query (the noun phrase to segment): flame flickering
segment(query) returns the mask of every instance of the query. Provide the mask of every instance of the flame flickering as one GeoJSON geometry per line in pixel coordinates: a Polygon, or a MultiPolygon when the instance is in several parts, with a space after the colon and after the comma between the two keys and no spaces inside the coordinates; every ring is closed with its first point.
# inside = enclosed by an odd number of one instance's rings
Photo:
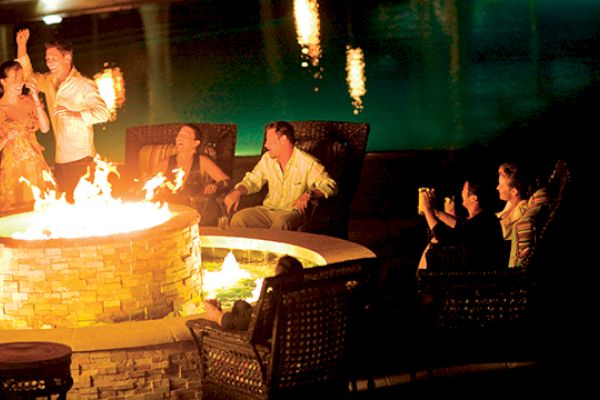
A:
{"type": "Polygon", "coordinates": [[[73,194],[74,204],[67,202],[64,194],[59,196],[55,190],[49,190],[42,192],[36,187],[30,185],[35,199],[34,210],[29,217],[30,225],[24,232],[16,232],[11,236],[15,239],[38,240],[62,238],[72,238],[96,236],[104,236],[146,229],[163,223],[170,219],[172,215],[167,204],[152,203],[148,201],[134,202],[124,202],[120,199],[112,198],[112,189],[108,179],[109,174],[118,174],[115,166],[108,162],[104,161],[97,155],[94,160],[96,164],[95,172],[92,181],[89,174],[81,178],[73,194]]]}
{"type": "MultiPolygon", "coordinates": [[[[310,66],[318,68],[321,56],[320,35],[320,22],[318,10],[319,6],[317,0],[294,0],[294,12],[298,42],[302,49],[301,51],[303,60],[301,65],[306,68],[310,66]]],[[[314,74],[315,78],[321,78],[321,69],[314,74]]]]}
{"type": "Polygon", "coordinates": [[[116,118],[116,111],[125,103],[125,83],[122,72],[119,67],[109,67],[108,63],[104,63],[104,70],[94,75],[94,80],[98,88],[100,95],[103,99],[111,112],[110,121],[114,121],[116,118]]]}
{"type": "Polygon", "coordinates": [[[366,88],[365,65],[363,51],[359,48],[352,48],[347,45],[346,56],[346,65],[348,89],[354,108],[353,114],[358,115],[364,109],[362,98],[366,93],[366,88]]]}

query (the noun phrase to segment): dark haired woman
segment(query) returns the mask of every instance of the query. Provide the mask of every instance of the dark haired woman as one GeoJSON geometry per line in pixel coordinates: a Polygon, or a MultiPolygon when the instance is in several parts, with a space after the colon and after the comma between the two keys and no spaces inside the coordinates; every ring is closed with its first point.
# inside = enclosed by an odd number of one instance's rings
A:
{"type": "Polygon", "coordinates": [[[200,132],[195,128],[189,125],[183,125],[180,129],[175,140],[176,154],[159,161],[154,174],[161,172],[171,181],[175,181],[176,177],[175,171],[179,169],[183,171],[183,186],[175,193],[163,193],[158,199],[169,202],[191,206],[197,210],[201,216],[200,224],[215,226],[223,208],[219,205],[217,197],[220,193],[225,193],[230,183],[230,177],[208,156],[199,151],[202,144],[202,137],[200,132]]]}
{"type": "Polygon", "coordinates": [[[37,142],[36,133],[38,129],[45,133],[49,130],[50,126],[48,117],[41,102],[34,82],[24,82],[23,68],[17,61],[6,61],[0,67],[0,211],[23,210],[32,206],[34,200],[32,191],[26,184],[19,181],[22,176],[41,190],[45,190],[50,184],[43,179],[43,170],[50,176],[50,169],[42,154],[44,148],[37,142]],[[23,95],[23,88],[25,84],[29,89],[29,95],[23,95]]]}

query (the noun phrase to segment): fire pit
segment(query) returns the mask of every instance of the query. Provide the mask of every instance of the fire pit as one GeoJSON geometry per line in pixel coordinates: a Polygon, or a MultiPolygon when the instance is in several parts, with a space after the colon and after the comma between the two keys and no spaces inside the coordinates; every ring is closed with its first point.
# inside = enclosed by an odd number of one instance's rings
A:
{"type": "MultiPolygon", "coordinates": [[[[335,238],[307,233],[261,229],[234,229],[227,231],[206,227],[200,228],[199,237],[194,212],[185,208],[171,207],[175,215],[173,220],[144,232],[121,234],[108,238],[57,240],[46,241],[47,249],[40,242],[0,238],[0,291],[3,303],[6,298],[13,302],[30,298],[34,286],[45,288],[49,291],[54,289],[55,293],[47,296],[49,305],[37,307],[35,303],[28,310],[39,311],[45,308],[65,309],[76,302],[73,290],[79,290],[82,296],[98,288],[99,281],[110,281],[107,275],[96,276],[96,288],[90,285],[67,290],[36,272],[41,266],[50,264],[54,254],[74,255],[73,268],[80,266],[80,272],[66,273],[68,262],[55,269],[45,268],[48,273],[60,272],[66,277],[80,276],[78,280],[95,269],[108,269],[98,259],[93,266],[87,266],[81,261],[94,249],[104,248],[109,240],[117,246],[124,246],[128,241],[130,249],[141,248],[144,256],[137,262],[141,269],[153,267],[156,254],[147,252],[155,246],[163,247],[176,246],[183,255],[173,255],[163,261],[167,265],[177,264],[187,268],[187,263],[195,262],[197,255],[183,243],[195,243],[195,237],[202,246],[202,258],[218,260],[231,250],[243,264],[245,258],[276,258],[272,254],[287,254],[297,257],[306,265],[318,265],[359,258],[375,256],[370,250],[358,244],[335,238]],[[36,267],[25,264],[22,257],[28,252],[34,253],[41,264],[36,267]],[[167,243],[146,236],[160,236],[163,232],[167,238],[179,236],[167,243]],[[13,272],[9,280],[8,265],[13,272]],[[68,305],[63,305],[62,293],[68,305]],[[69,245],[68,250],[58,244],[69,245]]],[[[198,397],[201,390],[198,371],[197,351],[184,322],[199,315],[192,315],[187,317],[169,317],[141,321],[111,320],[116,323],[53,329],[0,329],[0,343],[14,341],[52,341],[69,345],[73,350],[72,372],[74,383],[68,398],[78,399],[110,396],[138,398],[141,394],[164,398],[179,398],[178,393],[184,391],[190,399],[198,397]]],[[[5,304],[1,320],[5,325],[16,326],[7,320],[7,310],[26,320],[33,317],[23,317],[5,304]]],[[[130,262],[130,270],[121,269],[120,282],[130,282],[134,263],[130,262]]],[[[113,286],[111,299],[116,299],[126,291],[113,286]]],[[[182,273],[179,280],[184,285],[182,291],[192,294],[182,273]]],[[[151,273],[146,272],[146,285],[155,286],[151,273]]],[[[157,266],[157,277],[167,278],[157,266]]],[[[106,260],[114,259],[116,253],[109,252],[106,260]]],[[[173,273],[179,271],[173,267],[165,266],[173,273]]],[[[176,284],[164,284],[165,290],[176,284]]],[[[128,305],[129,301],[117,300],[122,304],[128,305]]],[[[123,315],[115,309],[113,315],[123,315]]],[[[0,220],[0,226],[5,227],[4,221],[0,220]]]]}
{"type": "MultiPolygon", "coordinates": [[[[3,306],[0,310],[0,329],[37,328],[66,328],[124,321],[161,318],[181,308],[183,304],[199,294],[200,288],[200,247],[197,213],[189,207],[171,206],[172,218],[160,225],[149,229],[114,235],[71,239],[25,240],[11,239],[8,232],[0,232],[0,302],[3,306]]],[[[5,227],[18,225],[31,217],[29,213],[0,218],[0,226],[5,227]]]]}
{"type": "MultiPolygon", "coordinates": [[[[306,268],[345,259],[372,255],[364,252],[362,247],[337,239],[297,233],[265,230],[240,230],[222,231],[215,228],[202,228],[202,237],[198,229],[198,216],[194,210],[181,206],[171,206],[172,219],[152,228],[115,235],[67,239],[26,240],[10,238],[13,231],[22,229],[33,218],[31,212],[0,218],[0,302],[4,305],[0,309],[0,329],[71,328],[129,321],[155,319],[197,312],[193,302],[198,303],[202,290],[202,273],[221,265],[230,251],[246,271],[250,271],[252,281],[271,275],[278,256],[285,254],[298,258],[306,268]],[[349,244],[358,248],[358,254],[349,253],[349,244]],[[326,242],[330,248],[319,248],[326,242]],[[330,250],[340,248],[339,254],[330,250]],[[206,267],[201,267],[201,258],[206,267]]],[[[238,298],[239,291],[231,290],[231,299],[223,299],[226,305],[238,298]]]]}

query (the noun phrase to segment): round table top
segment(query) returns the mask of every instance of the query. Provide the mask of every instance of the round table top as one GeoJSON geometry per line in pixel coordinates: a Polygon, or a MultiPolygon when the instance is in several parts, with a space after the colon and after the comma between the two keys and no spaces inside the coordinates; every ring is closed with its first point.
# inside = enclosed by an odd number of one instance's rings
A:
{"type": "Polygon", "coordinates": [[[16,342],[0,343],[0,370],[27,368],[44,365],[70,358],[72,351],[70,347],[61,343],[37,341],[29,342],[16,342]]]}

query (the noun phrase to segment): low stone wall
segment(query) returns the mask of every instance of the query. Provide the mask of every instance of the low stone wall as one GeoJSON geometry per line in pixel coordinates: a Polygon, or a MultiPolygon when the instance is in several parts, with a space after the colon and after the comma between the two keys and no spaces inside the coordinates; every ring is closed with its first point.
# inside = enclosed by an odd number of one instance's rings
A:
{"type": "MultiPolygon", "coordinates": [[[[69,400],[90,399],[172,399],[183,400],[200,398],[199,356],[191,335],[185,324],[187,320],[201,317],[200,314],[184,317],[168,317],[154,320],[130,321],[102,325],[67,328],[41,329],[0,330],[0,343],[20,341],[47,341],[60,343],[70,346],[73,351],[71,369],[74,384],[68,395],[69,400]]],[[[260,249],[268,244],[268,248],[281,253],[308,259],[316,265],[376,256],[371,250],[355,243],[335,238],[301,232],[279,231],[264,229],[233,229],[224,231],[211,227],[201,227],[201,242],[206,246],[225,247],[236,246],[243,249],[249,244],[252,249],[260,249]],[[251,239],[245,241],[236,238],[251,239]]]]}
{"type": "Polygon", "coordinates": [[[180,400],[197,399],[201,398],[201,393],[199,356],[193,340],[173,343],[129,349],[119,349],[107,351],[74,352],[71,365],[71,372],[74,382],[73,386],[68,395],[69,399],[75,400],[110,399],[140,399],[149,400],[176,399],[180,400]]]}

